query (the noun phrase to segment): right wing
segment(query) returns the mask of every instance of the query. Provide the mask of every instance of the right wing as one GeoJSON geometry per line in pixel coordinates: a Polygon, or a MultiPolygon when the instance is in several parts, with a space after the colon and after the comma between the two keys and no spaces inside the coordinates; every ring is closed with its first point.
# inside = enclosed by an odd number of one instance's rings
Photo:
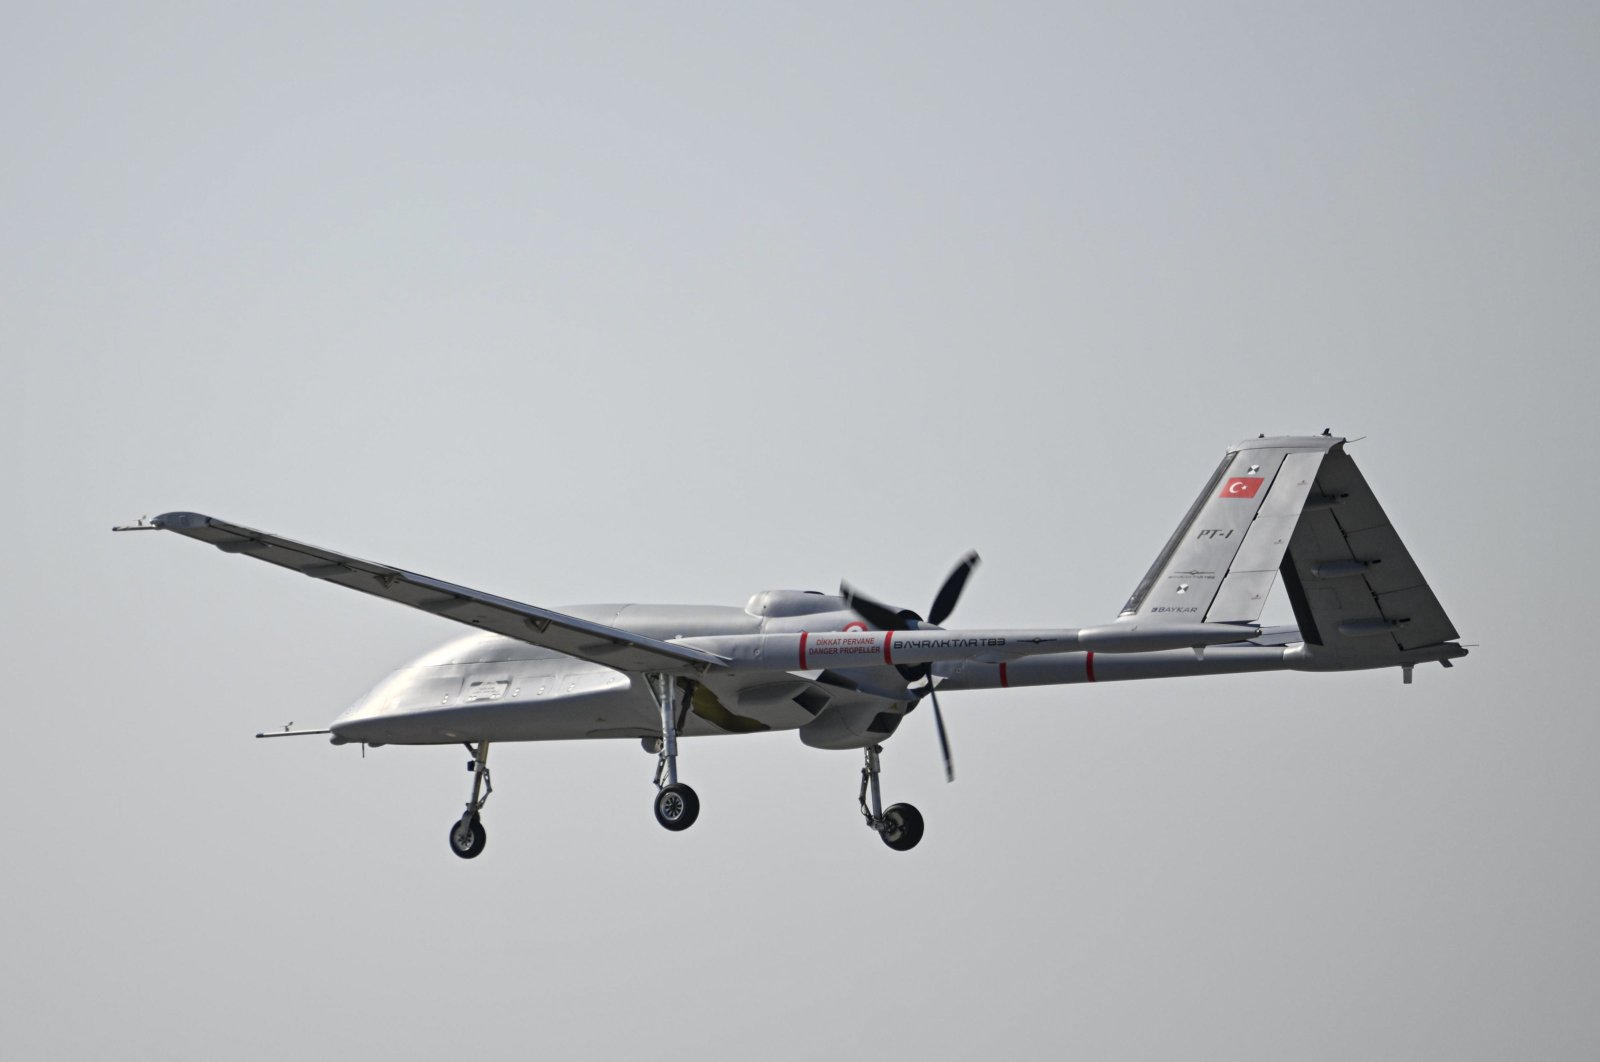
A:
{"type": "Polygon", "coordinates": [[[364,561],[195,513],[173,512],[157,516],[151,524],[215,546],[224,552],[240,554],[495,633],[626,672],[701,673],[724,666],[724,660],[714,654],[477,591],[385,565],[364,561]]]}

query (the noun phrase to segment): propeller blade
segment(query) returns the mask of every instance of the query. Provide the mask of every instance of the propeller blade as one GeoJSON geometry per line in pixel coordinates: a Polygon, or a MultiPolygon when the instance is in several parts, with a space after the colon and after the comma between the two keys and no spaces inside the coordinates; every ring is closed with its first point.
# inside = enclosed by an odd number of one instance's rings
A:
{"type": "Polygon", "coordinates": [[[942,625],[952,612],[972,571],[980,561],[979,555],[974,551],[969,551],[952,571],[939,591],[928,614],[928,622],[936,626],[942,625]]]}
{"type": "Polygon", "coordinates": [[[928,695],[932,702],[934,719],[947,779],[947,783],[954,781],[953,767],[947,735],[932,679],[930,676],[928,691],[928,695]]]}
{"type": "Polygon", "coordinates": [[[916,616],[904,610],[897,610],[860,593],[847,583],[841,583],[840,590],[848,605],[872,626],[881,630],[896,631],[909,630],[908,621],[916,616]]]}

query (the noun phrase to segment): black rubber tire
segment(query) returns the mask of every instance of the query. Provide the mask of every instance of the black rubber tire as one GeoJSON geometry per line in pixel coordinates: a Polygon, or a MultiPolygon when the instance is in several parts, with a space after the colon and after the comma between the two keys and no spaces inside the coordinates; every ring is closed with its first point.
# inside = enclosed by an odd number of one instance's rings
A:
{"type": "Polygon", "coordinates": [[[880,835],[884,843],[893,850],[905,851],[915,847],[921,841],[924,831],[924,821],[919,811],[912,805],[903,803],[893,805],[884,811],[885,828],[880,835]]]}
{"type": "Polygon", "coordinates": [[[674,832],[688,829],[696,820],[700,809],[697,795],[692,788],[679,782],[660,788],[654,802],[655,818],[665,828],[674,832]]]}
{"type": "Polygon", "coordinates": [[[465,829],[459,819],[452,825],[449,835],[449,843],[452,852],[460,858],[469,859],[477,857],[486,847],[486,831],[477,815],[474,815],[465,829]]]}

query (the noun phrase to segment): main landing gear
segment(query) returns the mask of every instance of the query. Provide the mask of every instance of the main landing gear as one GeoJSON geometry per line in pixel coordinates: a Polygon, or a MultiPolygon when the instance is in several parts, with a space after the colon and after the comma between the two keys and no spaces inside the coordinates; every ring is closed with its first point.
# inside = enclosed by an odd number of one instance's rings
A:
{"type": "Polygon", "coordinates": [[[676,681],[665,673],[646,676],[660,708],[662,731],[654,783],[658,790],[654,802],[654,815],[662,827],[675,832],[687,829],[697,820],[700,800],[693,789],[677,781],[677,733],[688,711],[689,697],[684,697],[681,712],[678,707],[678,691],[676,681]]]}
{"type": "MultiPolygon", "coordinates": [[[[687,714],[690,694],[681,692],[670,675],[653,674],[646,677],[661,711],[662,735],[658,743],[646,738],[647,747],[654,743],[658,758],[654,781],[658,791],[653,802],[655,818],[664,828],[676,832],[689,828],[697,820],[700,804],[695,790],[677,780],[677,736],[687,714]]],[[[879,835],[888,848],[906,852],[919,843],[925,830],[921,813],[910,803],[897,803],[884,810],[879,786],[881,745],[866,748],[858,804],[867,826],[879,835]]],[[[462,817],[450,826],[449,841],[453,854],[469,860],[480,855],[486,846],[487,836],[480,815],[493,789],[487,761],[490,742],[465,745],[473,757],[466,766],[473,774],[471,794],[462,817]]]]}
{"type": "Polygon", "coordinates": [[[916,846],[923,837],[924,823],[921,814],[913,805],[906,803],[893,804],[886,811],[882,808],[879,782],[881,746],[871,746],[865,750],[865,762],[858,800],[861,812],[868,827],[878,833],[886,846],[898,851],[906,851],[916,846]]]}
{"type": "Polygon", "coordinates": [[[477,744],[476,748],[470,744],[466,746],[473,756],[466,767],[474,773],[471,795],[463,815],[451,828],[449,835],[449,844],[454,854],[464,859],[476,858],[486,846],[486,832],[481,821],[481,810],[492,792],[492,787],[487,761],[489,743],[485,741],[477,744]]]}

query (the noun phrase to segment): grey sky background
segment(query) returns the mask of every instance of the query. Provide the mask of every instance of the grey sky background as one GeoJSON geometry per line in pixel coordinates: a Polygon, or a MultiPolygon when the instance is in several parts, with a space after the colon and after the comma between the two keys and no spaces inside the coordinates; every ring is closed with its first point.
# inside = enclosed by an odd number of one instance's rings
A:
{"type": "Polygon", "coordinates": [[[1591,4],[977,5],[9,5],[0,44],[0,288],[5,594],[0,1053],[7,1057],[734,1058],[1594,1058],[1600,1051],[1596,720],[1591,687],[1595,344],[1600,318],[1600,11],[1591,4]],[[1353,452],[1474,654],[1450,671],[1255,676],[950,695],[957,784],[943,785],[930,720],[918,712],[885,749],[885,788],[928,816],[922,847],[892,854],[858,823],[858,754],[806,750],[792,733],[686,742],[681,766],[705,807],[687,834],[663,832],[649,814],[651,760],[632,742],[499,746],[486,856],[463,864],[445,846],[469,784],[460,749],[352,749],[250,737],[271,724],[322,725],[387,671],[458,631],[448,623],[164,536],[111,536],[112,523],[184,507],[540,604],[625,600],[736,603],[765,587],[833,588],[841,577],[919,609],[965,548],[985,556],[954,621],[969,627],[1109,621],[1228,444],[1250,434],[1321,431],[1367,437],[1353,452]]]}

